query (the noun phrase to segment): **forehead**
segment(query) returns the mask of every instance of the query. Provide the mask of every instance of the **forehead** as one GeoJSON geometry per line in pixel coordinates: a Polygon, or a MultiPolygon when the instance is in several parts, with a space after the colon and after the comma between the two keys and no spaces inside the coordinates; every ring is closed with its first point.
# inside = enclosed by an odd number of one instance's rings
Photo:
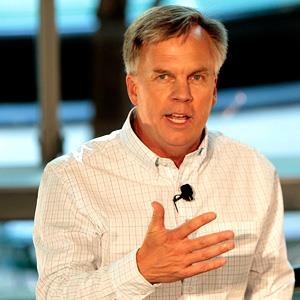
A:
{"type": "Polygon", "coordinates": [[[177,37],[175,37],[156,43],[151,43],[143,45],[141,52],[138,66],[144,70],[148,67],[152,67],[154,68],[161,67],[165,68],[174,66],[180,67],[185,66],[187,69],[189,66],[194,67],[198,65],[202,67],[204,66],[208,68],[214,68],[214,63],[211,38],[209,36],[206,31],[199,26],[194,26],[188,34],[177,37]]]}

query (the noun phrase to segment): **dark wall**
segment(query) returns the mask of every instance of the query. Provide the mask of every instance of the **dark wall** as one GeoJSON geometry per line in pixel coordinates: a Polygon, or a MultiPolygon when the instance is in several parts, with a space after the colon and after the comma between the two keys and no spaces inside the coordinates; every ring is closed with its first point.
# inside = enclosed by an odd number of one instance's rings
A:
{"type": "Polygon", "coordinates": [[[36,98],[36,92],[37,88],[36,84],[35,51],[35,43],[33,38],[28,36],[29,37],[21,37],[17,38],[13,37],[0,38],[0,102],[6,102],[25,101],[23,102],[34,101],[36,98]]]}
{"type": "MultiPolygon", "coordinates": [[[[37,74],[36,55],[36,41],[32,36],[22,37],[0,38],[0,102],[32,102],[37,100],[37,85],[36,78],[37,74]]],[[[62,36],[60,45],[61,51],[61,76],[62,98],[66,100],[86,99],[91,98],[92,66],[92,37],[88,35],[78,35],[74,36],[62,36]]]]}
{"type": "Polygon", "coordinates": [[[289,81],[300,80],[300,9],[286,11],[279,11],[255,17],[235,20],[225,23],[229,34],[229,48],[228,57],[222,69],[219,80],[219,87],[245,86],[275,83],[289,81]]]}
{"type": "MultiPolygon", "coordinates": [[[[300,61],[299,57],[300,49],[299,41],[300,33],[300,7],[288,10],[272,12],[254,17],[241,17],[230,21],[226,21],[225,24],[229,32],[229,53],[228,58],[220,73],[219,82],[219,88],[226,87],[244,86],[300,80],[300,61]]],[[[31,36],[18,38],[0,38],[0,64],[1,68],[0,77],[1,86],[0,91],[0,102],[24,102],[36,101],[37,97],[36,76],[36,66],[35,62],[36,48],[35,41],[31,36]]],[[[88,35],[61,36],[61,66],[62,96],[64,100],[88,99],[92,97],[93,67],[93,37],[88,35]]]]}
{"type": "Polygon", "coordinates": [[[65,100],[90,99],[92,95],[93,67],[93,55],[92,36],[88,35],[83,35],[79,36],[66,36],[61,39],[61,78],[62,98],[65,100]]]}

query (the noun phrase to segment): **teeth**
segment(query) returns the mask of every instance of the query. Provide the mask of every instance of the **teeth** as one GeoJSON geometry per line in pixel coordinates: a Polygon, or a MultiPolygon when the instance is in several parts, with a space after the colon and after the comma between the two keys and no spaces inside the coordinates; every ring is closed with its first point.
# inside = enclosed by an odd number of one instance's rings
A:
{"type": "Polygon", "coordinates": [[[167,116],[168,119],[173,122],[177,124],[181,124],[185,123],[188,118],[186,115],[182,114],[171,114],[167,116]]]}
{"type": "Polygon", "coordinates": [[[173,114],[170,116],[177,118],[187,117],[185,115],[179,114],[173,114]]]}

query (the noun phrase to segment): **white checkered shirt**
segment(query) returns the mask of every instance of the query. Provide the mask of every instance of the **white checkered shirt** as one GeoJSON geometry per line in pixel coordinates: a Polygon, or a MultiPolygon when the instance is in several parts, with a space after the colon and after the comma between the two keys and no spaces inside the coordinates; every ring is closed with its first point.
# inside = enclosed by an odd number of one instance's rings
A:
{"type": "Polygon", "coordinates": [[[283,206],[280,185],[275,170],[268,161],[255,151],[218,133],[207,133],[198,150],[186,156],[179,170],[170,159],[158,157],[139,140],[133,131],[128,117],[122,129],[107,136],[92,140],[75,152],[52,161],[46,168],[40,186],[35,218],[34,237],[38,266],[39,277],[36,294],[38,299],[207,299],[263,299],[282,300],[291,299],[294,277],[287,258],[283,232],[283,206]],[[193,237],[229,229],[234,230],[236,248],[224,255],[229,262],[222,268],[205,273],[175,283],[152,285],[147,282],[138,271],[136,260],[136,251],[142,244],[152,213],[151,202],[155,200],[161,202],[165,209],[165,224],[167,228],[174,228],[194,216],[210,211],[217,212],[217,219],[194,232],[193,237]],[[194,200],[190,202],[177,200],[178,214],[172,200],[174,195],[180,193],[180,186],[187,183],[194,189],[194,200]]]}

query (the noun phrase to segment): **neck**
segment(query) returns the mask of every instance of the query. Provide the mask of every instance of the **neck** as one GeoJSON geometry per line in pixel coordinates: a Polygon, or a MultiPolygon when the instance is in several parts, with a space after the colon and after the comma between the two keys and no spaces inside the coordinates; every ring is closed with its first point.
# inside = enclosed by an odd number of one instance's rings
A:
{"type": "Polygon", "coordinates": [[[153,152],[160,157],[165,158],[171,159],[173,161],[177,168],[179,168],[183,161],[186,155],[196,150],[199,146],[203,140],[205,135],[205,130],[203,130],[200,139],[195,144],[188,148],[187,149],[185,145],[181,147],[177,146],[175,147],[170,145],[166,145],[162,147],[157,144],[150,138],[145,135],[138,121],[135,112],[131,119],[131,125],[135,133],[138,137],[143,143],[145,145],[153,152]]]}

